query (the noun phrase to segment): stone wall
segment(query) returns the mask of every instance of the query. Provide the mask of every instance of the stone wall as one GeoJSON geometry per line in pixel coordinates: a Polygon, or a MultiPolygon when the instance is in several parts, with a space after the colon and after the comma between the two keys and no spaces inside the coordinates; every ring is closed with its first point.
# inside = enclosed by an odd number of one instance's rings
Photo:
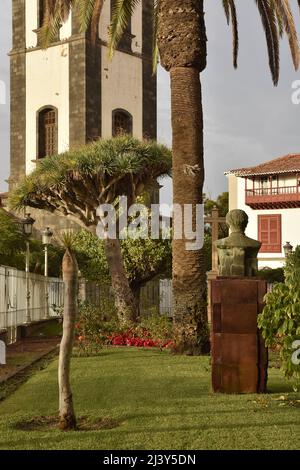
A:
{"type": "Polygon", "coordinates": [[[143,9],[142,13],[143,29],[142,62],[143,60],[143,135],[147,138],[156,139],[157,135],[157,75],[153,74],[152,55],[153,22],[153,16],[152,12],[153,6],[153,0],[143,0],[143,9]]]}
{"type": "Polygon", "coordinates": [[[26,156],[26,137],[25,133],[26,129],[26,78],[25,39],[25,0],[13,0],[12,4],[13,16],[13,48],[10,54],[11,80],[11,153],[10,188],[25,174],[26,156]]]}

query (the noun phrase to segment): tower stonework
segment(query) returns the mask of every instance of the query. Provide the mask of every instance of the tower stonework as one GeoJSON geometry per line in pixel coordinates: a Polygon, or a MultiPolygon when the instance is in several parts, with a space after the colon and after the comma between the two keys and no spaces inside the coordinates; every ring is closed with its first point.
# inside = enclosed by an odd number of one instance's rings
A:
{"type": "Polygon", "coordinates": [[[10,186],[26,173],[26,168],[26,79],[25,26],[25,0],[13,0],[12,4],[13,24],[13,48],[10,55],[11,94],[11,163],[10,186]]]}
{"type": "MultiPolygon", "coordinates": [[[[95,45],[91,41],[89,31],[81,33],[75,9],[60,30],[59,36],[46,50],[42,50],[38,43],[37,30],[40,25],[42,16],[41,9],[42,2],[38,0],[12,0],[13,10],[13,47],[10,53],[11,69],[11,151],[10,190],[24,176],[34,170],[39,160],[49,155],[62,152],[100,137],[109,137],[116,135],[118,125],[138,138],[156,138],[157,121],[156,98],[156,78],[152,73],[152,14],[153,0],[143,0],[132,17],[131,23],[112,60],[108,59],[108,28],[111,18],[111,0],[105,0],[99,26],[99,36],[95,45]]],[[[39,226],[48,223],[49,216],[44,213],[38,217],[39,226]]]]}

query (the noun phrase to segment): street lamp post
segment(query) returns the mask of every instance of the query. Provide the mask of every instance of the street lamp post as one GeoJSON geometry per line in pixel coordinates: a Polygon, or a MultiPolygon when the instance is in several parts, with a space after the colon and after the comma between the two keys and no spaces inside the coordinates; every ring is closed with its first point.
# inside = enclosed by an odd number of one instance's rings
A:
{"type": "Polygon", "coordinates": [[[283,246],[285,257],[288,258],[288,257],[293,251],[293,247],[290,242],[285,242],[287,243],[283,246]]]}
{"type": "Polygon", "coordinates": [[[22,220],[22,224],[23,232],[26,237],[26,255],[25,262],[26,284],[26,323],[30,323],[31,321],[30,306],[30,301],[31,295],[29,287],[29,282],[30,260],[30,248],[29,239],[32,234],[33,229],[33,225],[35,221],[33,218],[31,218],[29,213],[27,213],[25,218],[22,220]]]}
{"type": "Polygon", "coordinates": [[[45,293],[46,313],[46,318],[49,318],[49,300],[48,279],[48,247],[51,242],[51,237],[52,239],[53,233],[48,226],[42,233],[42,241],[44,248],[44,266],[45,286],[45,293]]]}

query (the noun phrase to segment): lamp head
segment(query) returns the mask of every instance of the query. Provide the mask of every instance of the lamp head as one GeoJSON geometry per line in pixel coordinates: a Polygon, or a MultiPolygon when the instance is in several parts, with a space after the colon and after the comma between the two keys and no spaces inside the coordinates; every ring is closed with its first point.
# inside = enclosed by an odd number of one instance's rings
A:
{"type": "Polygon", "coordinates": [[[42,233],[42,242],[44,246],[50,245],[53,234],[53,233],[48,226],[42,233]]]}
{"type": "Polygon", "coordinates": [[[33,231],[33,226],[35,222],[35,218],[34,220],[30,215],[30,213],[27,213],[25,218],[21,221],[24,235],[29,236],[31,236],[33,231]]]}
{"type": "Polygon", "coordinates": [[[286,243],[283,247],[286,259],[293,251],[293,247],[290,242],[286,242],[286,243]]]}

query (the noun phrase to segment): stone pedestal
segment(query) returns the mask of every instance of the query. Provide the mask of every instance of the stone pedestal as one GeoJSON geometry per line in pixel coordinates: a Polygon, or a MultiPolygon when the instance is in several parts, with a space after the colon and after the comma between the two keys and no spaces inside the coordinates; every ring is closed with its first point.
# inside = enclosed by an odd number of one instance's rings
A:
{"type": "Polygon", "coordinates": [[[267,291],[267,282],[251,278],[227,278],[219,277],[211,282],[212,328],[212,386],[214,392],[231,393],[262,393],[266,392],[267,378],[268,354],[257,326],[257,317],[264,307],[263,298],[267,291]]]}

